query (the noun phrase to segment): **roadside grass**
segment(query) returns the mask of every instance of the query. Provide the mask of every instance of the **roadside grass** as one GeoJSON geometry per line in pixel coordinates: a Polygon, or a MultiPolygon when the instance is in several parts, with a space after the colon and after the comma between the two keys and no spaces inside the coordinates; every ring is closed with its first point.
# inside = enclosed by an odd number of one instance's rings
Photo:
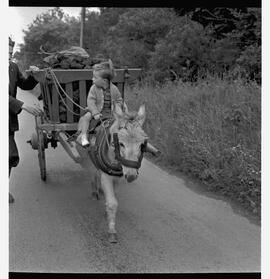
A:
{"type": "Polygon", "coordinates": [[[247,82],[240,79],[232,81],[215,77],[208,77],[192,83],[177,81],[154,86],[147,82],[140,83],[127,88],[125,94],[125,99],[130,110],[137,110],[141,103],[146,103],[147,120],[144,127],[150,138],[150,142],[160,149],[162,153],[160,157],[153,160],[165,166],[170,166],[201,181],[203,185],[212,191],[221,193],[236,200],[255,214],[260,216],[261,210],[261,87],[253,82],[247,82]]]}

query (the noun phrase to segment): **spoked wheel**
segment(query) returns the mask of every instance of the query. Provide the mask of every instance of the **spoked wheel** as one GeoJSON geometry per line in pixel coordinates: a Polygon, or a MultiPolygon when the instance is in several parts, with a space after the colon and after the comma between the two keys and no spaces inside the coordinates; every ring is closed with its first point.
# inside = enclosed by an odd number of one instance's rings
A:
{"type": "Polygon", "coordinates": [[[38,147],[38,155],[40,171],[41,180],[46,181],[46,165],[45,152],[45,148],[44,135],[42,130],[38,128],[42,122],[43,122],[41,117],[36,117],[36,131],[38,147]]]}

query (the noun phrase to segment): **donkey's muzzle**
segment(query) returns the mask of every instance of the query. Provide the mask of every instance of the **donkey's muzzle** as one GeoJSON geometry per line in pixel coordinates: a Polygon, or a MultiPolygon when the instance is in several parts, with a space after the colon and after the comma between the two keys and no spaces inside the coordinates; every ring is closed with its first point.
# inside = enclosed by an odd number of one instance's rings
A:
{"type": "Polygon", "coordinates": [[[130,183],[130,182],[134,181],[137,177],[137,175],[131,175],[125,174],[125,179],[128,180],[126,181],[130,183]]]}

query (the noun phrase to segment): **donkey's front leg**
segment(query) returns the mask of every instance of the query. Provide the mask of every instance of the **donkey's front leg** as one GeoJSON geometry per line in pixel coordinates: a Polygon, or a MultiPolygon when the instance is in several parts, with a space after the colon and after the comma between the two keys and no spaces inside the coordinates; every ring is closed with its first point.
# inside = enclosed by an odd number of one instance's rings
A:
{"type": "Polygon", "coordinates": [[[117,237],[115,227],[115,221],[118,204],[117,200],[115,196],[114,190],[113,177],[110,176],[102,172],[101,177],[101,186],[105,196],[105,201],[107,217],[109,229],[108,231],[109,235],[109,240],[112,244],[117,242],[117,237]]]}

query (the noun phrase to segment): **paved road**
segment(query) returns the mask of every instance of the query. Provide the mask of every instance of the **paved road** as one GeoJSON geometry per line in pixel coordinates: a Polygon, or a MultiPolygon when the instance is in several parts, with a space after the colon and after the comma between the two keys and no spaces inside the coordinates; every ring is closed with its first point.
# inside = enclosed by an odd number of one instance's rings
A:
{"type": "MultiPolygon", "coordinates": [[[[226,202],[192,190],[183,179],[170,175],[144,159],[140,176],[133,184],[121,184],[117,191],[119,206],[117,221],[119,244],[108,244],[106,237],[106,221],[104,217],[104,201],[92,200],[87,174],[74,162],[61,147],[46,149],[48,177],[46,183],[42,182],[39,176],[37,153],[26,143],[34,129],[34,119],[23,111],[20,116],[21,131],[16,135],[21,157],[21,163],[14,171],[10,180],[10,189],[15,197],[15,203],[9,206],[9,250],[10,271],[59,272],[200,272],[246,272],[260,271],[260,226],[239,214],[226,202]]],[[[34,102],[33,96],[26,92],[20,92],[18,97],[28,102],[34,102]]]]}

